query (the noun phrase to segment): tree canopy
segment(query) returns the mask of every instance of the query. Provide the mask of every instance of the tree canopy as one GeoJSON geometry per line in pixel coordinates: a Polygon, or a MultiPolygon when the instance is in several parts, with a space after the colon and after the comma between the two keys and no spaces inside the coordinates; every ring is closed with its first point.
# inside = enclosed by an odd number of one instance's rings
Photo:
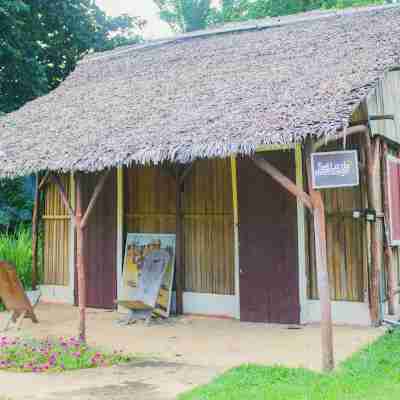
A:
{"type": "MultiPolygon", "coordinates": [[[[74,69],[78,61],[89,51],[102,51],[141,40],[140,30],[144,23],[141,19],[127,15],[109,17],[90,0],[0,0],[0,114],[13,111],[29,101],[52,90],[74,69]]],[[[0,180],[0,230],[15,225],[17,221],[28,219],[32,202],[30,193],[25,190],[28,181],[21,178],[13,180],[0,180]]]]}
{"type": "Polygon", "coordinates": [[[372,4],[380,4],[385,3],[385,0],[222,0],[222,6],[216,13],[218,21],[225,22],[237,21],[262,18],[288,15],[303,12],[319,9],[346,8],[347,7],[362,6],[372,4]]]}
{"type": "Polygon", "coordinates": [[[9,112],[16,109],[28,101],[46,93],[57,86],[75,67],[80,58],[90,50],[99,51],[110,49],[116,46],[136,42],[140,39],[139,32],[144,22],[138,18],[125,15],[117,17],[109,17],[99,8],[95,4],[94,0],[0,0],[0,113],[9,112]]]}
{"type": "Polygon", "coordinates": [[[206,28],[208,26],[226,22],[241,21],[269,17],[280,16],[318,9],[342,8],[346,7],[385,3],[385,0],[220,0],[219,7],[213,7],[211,0],[154,0],[160,11],[160,18],[169,24],[174,31],[187,32],[206,28]]]}
{"type": "Polygon", "coordinates": [[[169,24],[172,30],[175,31],[188,32],[203,29],[205,29],[208,24],[208,17],[211,11],[211,0],[153,0],[160,9],[160,18],[169,24]]]}

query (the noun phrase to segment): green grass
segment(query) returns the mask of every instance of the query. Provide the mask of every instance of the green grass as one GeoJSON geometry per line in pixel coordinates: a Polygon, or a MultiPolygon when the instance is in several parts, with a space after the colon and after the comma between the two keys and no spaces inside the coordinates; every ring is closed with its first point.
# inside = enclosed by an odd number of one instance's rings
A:
{"type": "Polygon", "coordinates": [[[330,374],[317,373],[304,369],[292,369],[278,366],[274,367],[251,365],[244,365],[230,371],[219,377],[210,384],[196,389],[180,396],[178,400],[321,400],[389,400],[400,399],[400,329],[392,333],[388,333],[340,365],[336,371],[330,374]]]}
{"type": "Polygon", "coordinates": [[[121,352],[108,353],[86,345],[74,338],[65,338],[40,340],[31,340],[5,337],[0,337],[0,370],[6,370],[20,372],[58,372],[115,365],[131,361],[133,357],[129,355],[125,355],[121,352]]]}

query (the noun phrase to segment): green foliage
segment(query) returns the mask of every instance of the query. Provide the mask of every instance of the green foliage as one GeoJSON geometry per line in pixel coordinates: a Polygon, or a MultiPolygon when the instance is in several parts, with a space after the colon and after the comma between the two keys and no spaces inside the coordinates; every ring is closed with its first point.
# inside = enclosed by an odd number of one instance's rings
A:
{"type": "Polygon", "coordinates": [[[8,231],[13,228],[22,221],[30,221],[33,202],[31,194],[26,189],[26,185],[27,181],[23,178],[18,178],[14,179],[0,179],[0,231],[8,231]]]}
{"type": "Polygon", "coordinates": [[[28,101],[46,93],[57,86],[75,67],[79,59],[90,50],[99,51],[106,50],[119,45],[136,42],[141,39],[138,33],[144,22],[137,18],[125,15],[114,18],[108,17],[98,8],[93,0],[0,0],[0,112],[6,113],[16,109],[28,101]]]}
{"type": "Polygon", "coordinates": [[[240,400],[244,399],[261,400],[366,400],[389,400],[400,398],[400,330],[388,333],[343,363],[333,374],[322,374],[302,369],[293,369],[282,367],[267,367],[252,365],[245,365],[230,371],[218,378],[212,383],[181,396],[178,400],[240,400]]]}
{"type": "Polygon", "coordinates": [[[160,15],[161,19],[168,23],[173,30],[179,32],[188,32],[201,29],[205,29],[206,27],[227,22],[243,21],[248,20],[270,17],[281,16],[319,9],[323,9],[342,8],[375,4],[383,4],[386,0],[222,0],[219,7],[211,7],[211,0],[154,0],[160,10],[160,15]]]}
{"type": "Polygon", "coordinates": [[[213,23],[240,21],[288,15],[318,9],[324,9],[341,8],[385,3],[385,0],[222,0],[222,6],[217,10],[213,10],[213,23]]]}
{"type": "Polygon", "coordinates": [[[160,18],[169,24],[172,30],[176,31],[187,32],[204,29],[208,26],[208,18],[211,12],[211,0],[153,0],[160,9],[160,18]]]}
{"type": "Polygon", "coordinates": [[[31,275],[32,258],[31,235],[31,231],[27,228],[22,227],[14,233],[6,233],[0,234],[0,260],[8,261],[16,266],[18,276],[26,290],[30,290],[32,286],[31,275]]]}
{"type": "Polygon", "coordinates": [[[107,353],[88,346],[74,338],[61,338],[57,340],[47,340],[41,341],[16,338],[0,337],[0,370],[8,370],[20,372],[60,372],[64,371],[107,366],[129,362],[133,359],[131,356],[122,354],[121,352],[107,353]]]}

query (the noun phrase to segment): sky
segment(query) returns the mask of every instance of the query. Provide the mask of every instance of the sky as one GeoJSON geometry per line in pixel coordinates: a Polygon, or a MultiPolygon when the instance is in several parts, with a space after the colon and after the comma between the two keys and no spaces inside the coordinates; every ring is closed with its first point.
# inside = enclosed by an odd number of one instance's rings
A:
{"type": "Polygon", "coordinates": [[[148,21],[148,23],[144,31],[144,36],[147,38],[151,38],[164,37],[172,34],[167,24],[160,20],[158,14],[158,9],[152,0],[96,0],[96,2],[109,16],[116,16],[125,13],[132,15],[141,17],[148,21]]]}

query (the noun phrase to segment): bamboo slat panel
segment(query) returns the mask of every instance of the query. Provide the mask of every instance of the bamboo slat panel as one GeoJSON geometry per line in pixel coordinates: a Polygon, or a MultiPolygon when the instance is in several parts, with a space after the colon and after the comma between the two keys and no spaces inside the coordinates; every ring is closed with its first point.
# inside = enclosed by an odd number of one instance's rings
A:
{"type": "Polygon", "coordinates": [[[125,209],[124,218],[125,228],[126,232],[145,233],[176,233],[176,183],[174,178],[171,173],[161,168],[151,167],[139,167],[137,168],[126,168],[124,171],[124,189],[125,197],[124,205],[125,209]]]}
{"type": "MultiPolygon", "coordinates": [[[[217,161],[200,161],[196,162],[186,179],[182,195],[183,203],[183,241],[185,280],[185,290],[194,292],[224,294],[234,294],[234,262],[233,213],[230,164],[229,160],[217,161]]],[[[159,167],[125,168],[124,177],[124,223],[126,232],[151,233],[176,233],[176,181],[169,171],[159,167]]]]}
{"type": "MultiPolygon", "coordinates": [[[[352,188],[344,188],[322,190],[326,212],[326,222],[328,269],[331,285],[331,300],[364,301],[366,261],[366,250],[365,245],[366,223],[363,218],[357,219],[352,218],[353,210],[365,208],[362,186],[352,188]]],[[[308,278],[308,297],[312,299],[318,299],[317,275],[315,261],[312,219],[308,214],[308,278]]],[[[355,148],[356,144],[348,143],[347,148],[355,148]]]]}
{"type": "Polygon", "coordinates": [[[205,160],[196,162],[185,183],[183,196],[184,238],[185,290],[193,292],[231,295],[235,293],[234,284],[234,237],[231,170],[229,160],[205,160]]]}
{"type": "MultiPolygon", "coordinates": [[[[70,219],[67,211],[63,204],[58,190],[54,184],[49,183],[46,190],[45,199],[45,208],[43,217],[44,223],[44,272],[43,277],[45,285],[61,285],[65,286],[69,285],[69,251],[70,229],[70,219]]],[[[70,192],[70,177],[64,174],[61,178],[68,196],[70,192]]]]}

